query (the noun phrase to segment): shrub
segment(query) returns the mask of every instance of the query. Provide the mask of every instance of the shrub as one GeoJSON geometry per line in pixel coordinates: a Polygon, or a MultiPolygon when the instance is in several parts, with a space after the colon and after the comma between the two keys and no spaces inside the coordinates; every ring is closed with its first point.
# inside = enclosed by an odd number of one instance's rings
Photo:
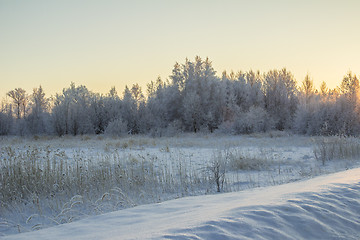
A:
{"type": "Polygon", "coordinates": [[[248,112],[242,113],[239,114],[236,119],[233,126],[234,132],[236,134],[248,134],[258,132],[264,132],[272,128],[271,120],[266,111],[266,110],[260,107],[251,107],[248,112]]]}
{"type": "Polygon", "coordinates": [[[224,183],[226,174],[226,168],[227,160],[225,156],[225,159],[221,152],[220,152],[216,155],[214,155],[210,163],[211,164],[207,167],[213,177],[211,177],[215,183],[217,188],[217,192],[220,192],[223,188],[224,183]]]}
{"type": "Polygon", "coordinates": [[[106,136],[107,135],[118,136],[123,136],[127,134],[127,122],[124,120],[120,118],[118,119],[116,119],[109,123],[105,131],[106,136]]]}
{"type": "Polygon", "coordinates": [[[229,166],[232,170],[261,170],[267,167],[269,164],[268,160],[266,158],[252,157],[254,156],[245,155],[242,153],[237,151],[235,152],[231,152],[228,154],[228,158],[229,166]]]}

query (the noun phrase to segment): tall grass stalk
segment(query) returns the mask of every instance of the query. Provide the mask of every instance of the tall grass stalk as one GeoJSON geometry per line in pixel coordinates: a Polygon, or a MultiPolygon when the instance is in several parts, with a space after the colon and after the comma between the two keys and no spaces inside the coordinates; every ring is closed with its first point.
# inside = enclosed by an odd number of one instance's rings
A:
{"type": "MultiPolygon", "coordinates": [[[[57,149],[53,150],[48,147],[30,147],[24,150],[14,149],[10,147],[1,148],[0,177],[0,201],[1,205],[0,220],[7,222],[4,217],[19,214],[18,224],[6,224],[0,225],[0,232],[9,231],[1,228],[13,228],[13,232],[34,229],[39,229],[44,227],[73,221],[84,216],[97,214],[134,206],[139,204],[156,202],[166,199],[177,197],[199,194],[205,186],[209,186],[207,177],[197,173],[190,164],[172,163],[162,165],[157,162],[157,158],[149,156],[148,158],[130,154],[125,157],[116,152],[93,157],[81,151],[74,151],[70,158],[64,151],[57,149]]],[[[206,188],[203,193],[210,191],[206,188]]]]}
{"type": "Polygon", "coordinates": [[[360,144],[359,139],[351,137],[335,136],[337,137],[329,137],[325,138],[325,137],[315,140],[314,150],[314,154],[316,159],[322,162],[324,166],[327,161],[336,160],[349,160],[358,159],[360,156],[360,144]]]}

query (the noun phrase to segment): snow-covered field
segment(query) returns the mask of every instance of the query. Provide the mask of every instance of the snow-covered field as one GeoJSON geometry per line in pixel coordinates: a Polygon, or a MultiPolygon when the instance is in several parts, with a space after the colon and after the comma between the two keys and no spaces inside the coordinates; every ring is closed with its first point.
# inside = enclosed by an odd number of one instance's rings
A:
{"type": "MultiPolygon", "coordinates": [[[[5,194],[3,190],[0,215],[0,235],[7,239],[132,239],[136,238],[215,239],[240,238],[261,239],[298,238],[309,239],[357,239],[360,235],[360,223],[358,218],[360,193],[358,161],[359,147],[357,139],[352,139],[351,144],[337,138],[315,138],[299,136],[290,136],[280,133],[271,133],[263,135],[241,136],[190,135],[168,138],[131,137],[127,138],[104,138],[100,136],[90,136],[55,138],[42,137],[34,139],[0,138],[2,179],[11,174],[9,162],[18,159],[24,167],[28,158],[34,163],[28,166],[42,182],[35,181],[29,185],[24,184],[26,199],[22,200],[14,193],[5,194]],[[41,190],[30,186],[43,183],[41,190]],[[333,157],[326,156],[323,163],[321,159],[325,152],[333,157]],[[336,152],[333,146],[342,146],[336,152]],[[47,193],[47,184],[51,185],[47,193]],[[315,158],[314,149],[318,152],[315,158]]],[[[2,189],[11,189],[9,182],[1,181],[2,189]]]]}
{"type": "Polygon", "coordinates": [[[171,239],[359,239],[360,233],[360,221],[359,217],[360,209],[360,168],[349,170],[308,180],[277,186],[253,189],[240,192],[183,198],[156,204],[145,205],[88,218],[80,221],[38,231],[5,237],[4,239],[132,239],[158,239],[162,238],[171,239]]]}

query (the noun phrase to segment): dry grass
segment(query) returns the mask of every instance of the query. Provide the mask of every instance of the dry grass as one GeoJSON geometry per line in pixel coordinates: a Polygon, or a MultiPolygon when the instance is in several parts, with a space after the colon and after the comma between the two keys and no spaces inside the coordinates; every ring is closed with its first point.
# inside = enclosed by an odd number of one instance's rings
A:
{"type": "Polygon", "coordinates": [[[315,140],[314,153],[316,159],[322,162],[323,166],[327,161],[336,160],[348,160],[359,159],[360,155],[360,143],[357,138],[349,137],[335,136],[337,137],[326,137],[328,138],[323,137],[315,140]]]}
{"type": "MultiPolygon", "coordinates": [[[[269,137],[220,136],[212,137],[187,135],[183,137],[163,138],[154,138],[138,136],[117,137],[99,136],[66,136],[59,138],[51,138],[44,136],[29,139],[16,137],[0,138],[0,235],[28,231],[77,220],[90,215],[94,215],[148,203],[152,203],[186,196],[231,191],[236,191],[259,186],[274,185],[301,178],[294,166],[273,153],[284,152],[290,146],[288,151],[293,152],[300,146],[308,146],[310,156],[312,149],[308,138],[279,137],[275,141],[269,137]],[[274,152],[272,147],[280,149],[274,152]],[[192,154],[199,150],[199,154],[192,154]]],[[[358,158],[360,154],[358,139],[326,138],[315,141],[315,152],[317,159],[327,161],[338,158],[358,158]]],[[[308,172],[312,165],[304,164],[301,172],[308,172]]]]}
{"type": "MultiPolygon", "coordinates": [[[[156,202],[171,198],[199,194],[198,190],[210,185],[208,176],[201,176],[189,166],[185,164],[159,165],[154,157],[150,156],[146,158],[131,154],[124,158],[116,152],[93,157],[81,151],[74,151],[72,156],[67,156],[64,151],[51,149],[47,147],[30,147],[21,150],[10,147],[1,147],[0,172],[0,196],[1,210],[0,219],[4,224],[0,225],[0,233],[5,228],[21,231],[25,231],[73,221],[78,219],[85,215],[92,215],[121,209],[140,204],[156,202]],[[19,215],[19,221],[15,224],[7,222],[5,216],[19,215]]],[[[204,192],[209,192],[208,188],[204,192]]]]}

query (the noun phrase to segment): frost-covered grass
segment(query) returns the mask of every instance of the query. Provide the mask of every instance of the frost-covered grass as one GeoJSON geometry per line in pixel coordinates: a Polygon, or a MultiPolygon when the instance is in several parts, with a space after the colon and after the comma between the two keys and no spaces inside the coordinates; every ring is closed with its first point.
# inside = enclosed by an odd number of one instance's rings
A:
{"type": "MultiPolygon", "coordinates": [[[[317,145],[312,143],[326,140],[273,133],[269,135],[235,136],[187,135],[170,138],[153,138],[142,136],[119,138],[114,137],[92,136],[64,137],[60,138],[46,137],[25,138],[9,137],[0,139],[0,204],[0,236],[10,234],[29,231],[75,221],[85,217],[145,204],[158,202],[187,196],[209,194],[221,192],[239,191],[255,187],[276,185],[352,167],[358,164],[356,160],[347,161],[347,157],[354,159],[354,155],[343,155],[340,161],[326,161],[324,165],[318,160],[317,145]]],[[[331,142],[334,138],[325,138],[331,142]]]]}
{"type": "Polygon", "coordinates": [[[360,229],[359,213],[360,209],[360,168],[354,169],[306,180],[276,186],[247,190],[239,192],[181,198],[156,204],[149,204],[88,218],[68,224],[64,224],[43,230],[7,236],[3,239],[39,240],[58,239],[199,239],[329,239],[359,239],[360,229]]]}
{"type": "Polygon", "coordinates": [[[30,147],[23,151],[6,147],[1,149],[2,157],[0,176],[1,182],[0,195],[2,224],[0,228],[15,228],[20,232],[32,229],[39,229],[54,224],[68,223],[89,215],[93,215],[126,208],[145,203],[157,202],[171,198],[195,194],[202,190],[201,186],[208,186],[209,178],[198,173],[192,172],[192,169],[185,165],[168,165],[159,167],[155,165],[156,158],[152,156],[146,158],[130,154],[125,157],[117,153],[107,154],[103,153],[96,157],[90,156],[79,150],[74,151],[70,158],[64,151],[58,149],[53,151],[48,147],[30,147]],[[10,215],[17,215],[14,220],[8,221],[10,215]]]}
{"type": "Polygon", "coordinates": [[[359,139],[352,137],[329,137],[327,138],[320,138],[315,141],[314,156],[315,154],[316,159],[321,161],[324,166],[326,161],[343,159],[347,160],[356,159],[360,159],[360,143],[359,139]]]}

